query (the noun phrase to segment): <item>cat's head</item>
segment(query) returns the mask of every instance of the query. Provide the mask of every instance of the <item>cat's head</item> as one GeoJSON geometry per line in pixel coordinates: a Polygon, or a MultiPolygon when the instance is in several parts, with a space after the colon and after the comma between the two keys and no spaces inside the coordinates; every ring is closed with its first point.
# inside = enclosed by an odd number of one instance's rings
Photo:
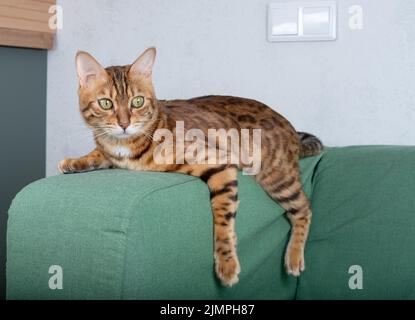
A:
{"type": "Polygon", "coordinates": [[[78,52],[76,59],[77,72],[80,86],[78,90],[81,114],[89,126],[93,129],[95,137],[114,139],[127,139],[147,134],[149,129],[153,126],[159,115],[158,107],[152,83],[152,70],[156,54],[155,48],[149,48],[131,65],[110,67],[104,68],[89,54],[85,52],[78,52]]]}

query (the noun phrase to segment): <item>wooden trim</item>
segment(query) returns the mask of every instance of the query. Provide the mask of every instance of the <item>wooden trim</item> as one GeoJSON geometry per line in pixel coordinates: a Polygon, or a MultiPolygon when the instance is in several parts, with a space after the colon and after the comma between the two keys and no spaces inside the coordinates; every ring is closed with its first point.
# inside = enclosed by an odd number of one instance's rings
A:
{"type": "Polygon", "coordinates": [[[56,4],[56,0],[4,0],[0,0],[0,4],[4,7],[15,8],[25,9],[42,12],[48,12],[49,7],[52,5],[56,4]]]}
{"type": "Polygon", "coordinates": [[[26,31],[8,29],[4,28],[0,28],[0,45],[8,46],[21,47],[33,48],[42,49],[52,49],[54,41],[54,34],[50,33],[46,33],[34,31],[26,31]]]}
{"type": "Polygon", "coordinates": [[[44,12],[45,11],[41,11],[31,10],[26,8],[6,7],[2,5],[0,0],[0,8],[2,9],[0,12],[0,16],[8,18],[24,19],[30,21],[43,22],[48,20],[49,19],[49,15],[48,11],[44,12]]]}
{"type": "Polygon", "coordinates": [[[51,49],[53,46],[55,31],[49,28],[49,20],[51,16],[49,12],[49,7],[56,4],[56,0],[0,0],[0,45],[22,47],[26,47],[47,49],[51,49]]]}

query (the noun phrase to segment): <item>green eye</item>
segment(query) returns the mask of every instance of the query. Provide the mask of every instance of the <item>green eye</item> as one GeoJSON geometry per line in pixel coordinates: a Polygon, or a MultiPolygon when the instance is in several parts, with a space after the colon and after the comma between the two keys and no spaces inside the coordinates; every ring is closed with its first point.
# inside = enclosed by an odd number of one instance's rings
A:
{"type": "Polygon", "coordinates": [[[131,107],[134,108],[139,108],[143,106],[145,100],[143,96],[138,96],[134,98],[133,99],[131,102],[131,107]]]}
{"type": "Polygon", "coordinates": [[[110,109],[113,107],[113,104],[111,100],[104,98],[103,99],[99,99],[98,102],[101,108],[105,110],[109,110],[110,109]]]}

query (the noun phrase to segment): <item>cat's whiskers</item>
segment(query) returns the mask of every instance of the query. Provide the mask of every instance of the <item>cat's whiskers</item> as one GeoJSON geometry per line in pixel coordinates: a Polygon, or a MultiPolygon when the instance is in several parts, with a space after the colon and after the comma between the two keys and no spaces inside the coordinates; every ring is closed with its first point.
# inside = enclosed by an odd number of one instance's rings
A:
{"type": "Polygon", "coordinates": [[[108,136],[111,134],[108,131],[104,130],[105,131],[95,132],[94,130],[93,136],[94,134],[94,138],[105,137],[103,136],[108,136]]]}
{"type": "MultiPolygon", "coordinates": [[[[139,129],[139,133],[145,136],[148,141],[153,142],[154,142],[154,132],[149,132],[147,128],[147,130],[141,130],[142,128],[142,124],[145,124],[149,122],[147,121],[141,121],[134,123],[132,126],[139,129]]],[[[158,123],[159,120],[161,120],[161,116],[159,113],[156,118],[153,121],[153,123],[158,123]]]]}
{"type": "Polygon", "coordinates": [[[153,142],[153,134],[148,132],[149,131],[143,130],[142,129],[142,123],[147,123],[145,122],[137,122],[132,125],[132,127],[138,129],[138,134],[144,135],[144,136],[148,141],[153,142]]]}
{"type": "Polygon", "coordinates": [[[96,125],[92,128],[93,130],[98,129],[112,129],[116,127],[113,125],[96,125]]]}
{"type": "Polygon", "coordinates": [[[147,140],[150,142],[153,142],[154,141],[152,137],[147,134],[143,132],[141,132],[144,136],[146,139],[147,140]]]}

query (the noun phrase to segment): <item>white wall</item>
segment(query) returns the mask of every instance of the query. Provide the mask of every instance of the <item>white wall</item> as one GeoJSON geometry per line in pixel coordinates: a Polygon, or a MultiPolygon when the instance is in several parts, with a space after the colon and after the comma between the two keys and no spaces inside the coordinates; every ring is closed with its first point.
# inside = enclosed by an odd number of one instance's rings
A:
{"type": "Polygon", "coordinates": [[[273,0],[90,0],[58,0],[64,11],[64,27],[58,33],[55,49],[49,52],[48,66],[47,174],[55,174],[58,161],[65,157],[82,155],[93,147],[92,138],[78,114],[77,101],[77,83],[73,57],[78,49],[90,51],[105,65],[131,63],[145,47],[155,45],[158,49],[158,59],[155,69],[155,85],[159,98],[183,98],[207,94],[226,94],[249,97],[263,101],[283,114],[299,129],[317,134],[328,145],[371,144],[415,144],[415,0],[338,0],[339,12],[338,39],[334,42],[270,43],[266,41],[266,5],[273,0]],[[348,8],[356,3],[364,7],[364,30],[352,32],[348,26],[348,8]]]}

